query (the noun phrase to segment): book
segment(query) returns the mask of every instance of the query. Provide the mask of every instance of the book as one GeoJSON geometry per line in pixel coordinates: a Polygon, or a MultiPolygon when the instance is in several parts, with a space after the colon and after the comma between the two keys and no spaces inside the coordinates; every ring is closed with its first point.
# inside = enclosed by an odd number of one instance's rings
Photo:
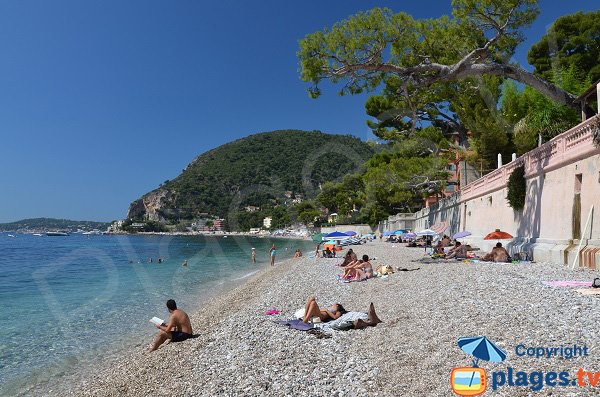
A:
{"type": "Polygon", "coordinates": [[[157,317],[153,317],[153,318],[148,321],[150,322],[158,326],[159,325],[163,325],[165,321],[157,317]]]}

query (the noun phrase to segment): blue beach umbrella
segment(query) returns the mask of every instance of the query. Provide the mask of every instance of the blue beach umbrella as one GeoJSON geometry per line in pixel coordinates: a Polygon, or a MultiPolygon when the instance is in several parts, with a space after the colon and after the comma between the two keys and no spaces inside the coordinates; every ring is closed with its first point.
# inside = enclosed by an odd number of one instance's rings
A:
{"type": "Polygon", "coordinates": [[[383,235],[385,236],[389,236],[393,234],[393,232],[387,231],[389,232],[384,232],[383,235]]]}
{"type": "Polygon", "coordinates": [[[402,239],[408,239],[415,238],[417,235],[414,233],[406,233],[401,236],[402,239]]]}
{"type": "Polygon", "coordinates": [[[478,337],[465,337],[459,338],[458,343],[459,347],[465,352],[475,357],[474,366],[476,367],[479,360],[491,361],[492,362],[501,362],[505,360],[508,355],[501,349],[484,336],[480,336],[478,337]]]}
{"type": "Polygon", "coordinates": [[[403,229],[399,229],[394,232],[395,235],[402,235],[408,232],[408,230],[403,229]]]}
{"type": "Polygon", "coordinates": [[[347,235],[350,236],[355,236],[357,233],[354,231],[348,231],[344,233],[347,235]]]}
{"type": "Polygon", "coordinates": [[[331,239],[335,239],[346,238],[350,236],[345,233],[339,232],[338,231],[334,231],[334,232],[328,234],[324,236],[326,238],[331,239]]]}

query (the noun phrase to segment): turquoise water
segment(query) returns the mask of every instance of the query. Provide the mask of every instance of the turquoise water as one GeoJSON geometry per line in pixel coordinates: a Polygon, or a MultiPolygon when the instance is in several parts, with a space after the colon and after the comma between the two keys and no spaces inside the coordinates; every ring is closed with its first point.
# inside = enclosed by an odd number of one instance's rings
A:
{"type": "Polygon", "coordinates": [[[268,250],[274,242],[278,247],[278,261],[291,257],[296,247],[312,253],[313,243],[306,241],[240,237],[164,236],[93,236],[73,235],[65,237],[40,237],[18,234],[10,238],[7,233],[0,233],[0,321],[0,395],[16,395],[51,378],[72,371],[81,361],[130,346],[143,338],[149,343],[156,329],[147,321],[154,316],[165,318],[169,316],[164,302],[173,297],[181,308],[191,310],[197,308],[208,295],[219,287],[224,288],[266,266],[269,259],[268,250]],[[251,247],[257,248],[257,265],[250,262],[251,247]],[[163,264],[156,263],[159,257],[163,259],[163,264]],[[185,259],[190,266],[181,266],[185,259]]]}

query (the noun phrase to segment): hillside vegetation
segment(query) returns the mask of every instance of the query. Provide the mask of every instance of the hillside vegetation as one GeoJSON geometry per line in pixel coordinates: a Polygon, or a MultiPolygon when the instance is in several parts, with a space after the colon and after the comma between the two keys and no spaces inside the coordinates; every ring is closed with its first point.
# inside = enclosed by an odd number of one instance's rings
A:
{"type": "Polygon", "coordinates": [[[174,180],[167,181],[158,188],[132,203],[128,215],[130,219],[159,221],[173,224],[181,221],[209,215],[225,218],[249,205],[259,207],[290,203],[294,199],[314,198],[318,194],[319,186],[324,182],[337,180],[347,174],[357,171],[373,154],[372,147],[355,137],[347,135],[332,135],[314,131],[282,130],[256,134],[224,145],[200,155],[174,180]]]}
{"type": "Polygon", "coordinates": [[[19,221],[8,223],[0,223],[0,231],[17,231],[50,230],[60,230],[77,231],[78,229],[87,230],[99,229],[100,230],[104,230],[111,224],[105,222],[83,221],[68,220],[64,219],[44,218],[34,218],[32,219],[24,219],[19,221]]]}

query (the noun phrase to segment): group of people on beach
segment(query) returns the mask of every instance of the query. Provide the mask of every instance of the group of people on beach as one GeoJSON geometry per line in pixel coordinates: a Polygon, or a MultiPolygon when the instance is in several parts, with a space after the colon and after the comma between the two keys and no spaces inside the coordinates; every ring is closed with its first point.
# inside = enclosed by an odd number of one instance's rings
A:
{"type": "MultiPolygon", "coordinates": [[[[451,241],[448,235],[444,235],[433,248],[433,254],[436,255],[443,256],[447,259],[457,258],[458,259],[465,259],[469,257],[468,252],[471,247],[456,240],[453,247],[446,251],[446,248],[450,246],[451,241]]],[[[507,250],[501,245],[503,244],[498,241],[494,248],[488,253],[479,257],[472,255],[472,258],[482,260],[480,261],[501,262],[507,262],[511,260],[511,258],[507,250]]]]}

